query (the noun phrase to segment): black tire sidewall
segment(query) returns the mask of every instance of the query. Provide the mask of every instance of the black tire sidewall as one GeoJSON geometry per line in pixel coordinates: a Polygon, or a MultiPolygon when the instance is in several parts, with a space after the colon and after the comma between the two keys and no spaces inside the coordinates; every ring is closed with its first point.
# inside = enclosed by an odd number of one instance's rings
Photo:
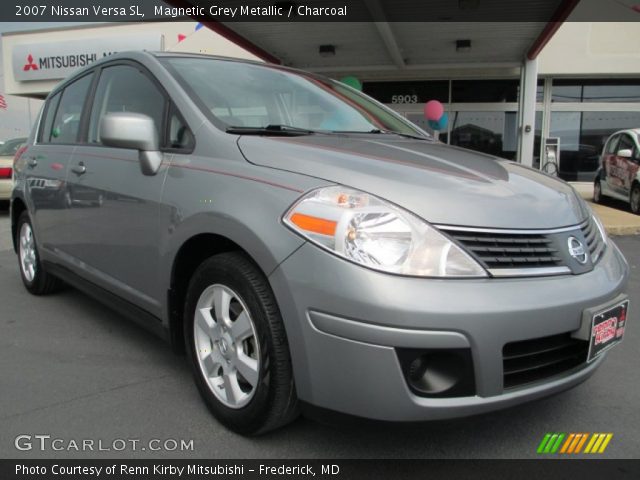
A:
{"type": "Polygon", "coordinates": [[[602,203],[602,192],[601,183],[599,179],[597,179],[594,184],[594,193],[593,197],[594,203],[602,203]],[[595,193],[598,192],[598,194],[595,193]]]}
{"type": "MultiPolygon", "coordinates": [[[[637,184],[632,187],[630,196],[629,201],[629,207],[632,213],[637,214],[635,215],[640,215],[640,208],[636,208],[636,210],[634,210],[633,205],[633,197],[635,192],[639,190],[640,190],[640,185],[637,184]]],[[[637,207],[640,207],[640,203],[639,203],[637,207]]]]}
{"type": "MultiPolygon", "coordinates": [[[[247,277],[245,269],[234,266],[233,261],[243,259],[238,255],[234,260],[228,253],[209,258],[198,268],[190,282],[185,303],[184,322],[184,331],[187,353],[197,386],[207,406],[217,419],[227,427],[239,433],[246,434],[258,433],[268,417],[275,393],[273,384],[270,380],[275,373],[273,369],[277,362],[272,356],[274,339],[269,325],[273,318],[269,319],[269,314],[247,277]],[[207,382],[203,377],[195,352],[193,325],[197,301],[204,290],[215,283],[227,286],[239,295],[249,311],[258,337],[260,354],[260,368],[258,384],[253,397],[247,405],[238,409],[232,409],[221,403],[211,391],[207,382]]],[[[245,259],[244,268],[248,265],[245,259]]]]}

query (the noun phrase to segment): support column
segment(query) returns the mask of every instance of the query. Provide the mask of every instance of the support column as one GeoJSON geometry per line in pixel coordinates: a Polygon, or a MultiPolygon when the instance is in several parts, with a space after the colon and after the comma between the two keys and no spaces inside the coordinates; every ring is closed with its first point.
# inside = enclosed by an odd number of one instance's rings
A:
{"type": "Polygon", "coordinates": [[[522,66],[519,105],[519,126],[518,155],[517,160],[524,165],[529,166],[533,166],[533,157],[535,133],[535,122],[538,70],[537,59],[531,60],[525,59],[522,66]]]}

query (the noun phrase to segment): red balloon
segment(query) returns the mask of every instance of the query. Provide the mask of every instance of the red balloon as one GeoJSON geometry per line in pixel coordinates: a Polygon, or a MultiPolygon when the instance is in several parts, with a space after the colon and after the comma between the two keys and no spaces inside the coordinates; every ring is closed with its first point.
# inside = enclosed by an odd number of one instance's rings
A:
{"type": "Polygon", "coordinates": [[[429,120],[438,121],[442,116],[444,112],[444,107],[440,101],[434,100],[430,100],[425,104],[424,111],[425,117],[429,120]]]}

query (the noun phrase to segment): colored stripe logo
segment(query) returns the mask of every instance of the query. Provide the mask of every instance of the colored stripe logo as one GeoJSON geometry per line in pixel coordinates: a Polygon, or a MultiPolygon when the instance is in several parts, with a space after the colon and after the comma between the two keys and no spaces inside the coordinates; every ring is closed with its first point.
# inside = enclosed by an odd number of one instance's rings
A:
{"type": "Polygon", "coordinates": [[[581,453],[590,454],[603,454],[613,437],[613,433],[568,433],[546,433],[544,436],[537,449],[537,454],[577,454],[581,453]]]}

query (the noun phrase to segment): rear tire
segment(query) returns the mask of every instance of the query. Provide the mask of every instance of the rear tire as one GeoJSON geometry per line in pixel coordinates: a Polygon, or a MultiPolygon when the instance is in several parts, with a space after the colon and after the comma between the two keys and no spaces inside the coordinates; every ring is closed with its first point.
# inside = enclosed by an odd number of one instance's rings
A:
{"type": "Polygon", "coordinates": [[[603,198],[602,191],[601,182],[600,178],[596,178],[594,184],[593,199],[594,203],[599,204],[603,203],[603,198]]]}
{"type": "Polygon", "coordinates": [[[257,435],[283,426],[297,417],[298,408],[287,338],[279,310],[270,287],[263,273],[243,253],[231,252],[213,256],[199,266],[189,283],[184,314],[184,330],[187,353],[198,388],[208,408],[218,420],[228,428],[240,434],[257,435]]]}
{"type": "Polygon", "coordinates": [[[636,184],[633,185],[630,196],[630,208],[631,212],[637,215],[640,215],[640,184],[636,184]]]}
{"type": "Polygon", "coordinates": [[[25,287],[31,294],[38,295],[44,295],[52,293],[61,289],[64,285],[62,281],[46,272],[41,262],[31,221],[26,211],[20,215],[17,226],[16,233],[16,243],[18,250],[18,258],[21,277],[25,287]]]}

